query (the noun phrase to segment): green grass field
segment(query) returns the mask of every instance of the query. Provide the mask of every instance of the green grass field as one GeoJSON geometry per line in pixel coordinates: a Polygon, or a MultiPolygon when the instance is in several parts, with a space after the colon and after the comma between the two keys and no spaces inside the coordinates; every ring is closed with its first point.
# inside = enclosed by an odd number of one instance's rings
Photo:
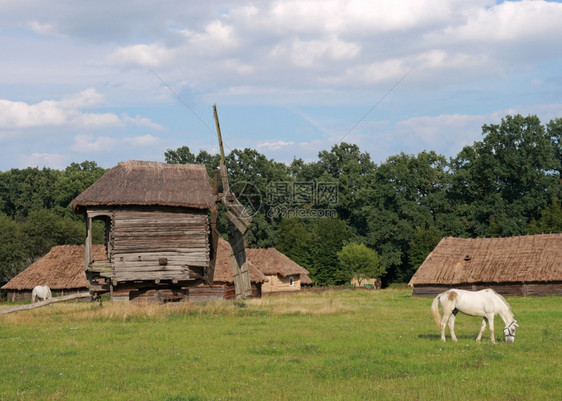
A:
{"type": "Polygon", "coordinates": [[[218,302],[202,304],[133,305],[107,302],[102,309],[97,304],[66,303],[0,316],[0,338],[2,362],[0,370],[0,400],[13,400],[353,400],[560,400],[562,376],[562,297],[508,298],[520,326],[514,345],[503,343],[501,318],[496,317],[496,345],[491,344],[486,330],[482,343],[474,342],[482,319],[459,315],[455,323],[459,343],[442,343],[429,310],[431,299],[412,298],[408,289],[390,289],[379,291],[329,291],[318,294],[303,293],[291,296],[274,296],[242,303],[218,302]]]}

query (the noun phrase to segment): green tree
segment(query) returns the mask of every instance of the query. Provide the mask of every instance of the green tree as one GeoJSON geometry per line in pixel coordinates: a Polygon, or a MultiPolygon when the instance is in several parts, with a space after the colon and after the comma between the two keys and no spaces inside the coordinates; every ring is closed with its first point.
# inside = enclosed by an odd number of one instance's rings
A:
{"type": "Polygon", "coordinates": [[[62,174],[56,182],[55,186],[56,190],[56,202],[58,211],[63,215],[72,216],[78,219],[78,217],[73,215],[68,207],[71,201],[79,195],[102,176],[107,170],[101,167],[97,166],[96,162],[92,161],[85,161],[81,163],[72,163],[64,170],[62,174]]]}
{"type": "Polygon", "coordinates": [[[309,270],[310,276],[314,283],[322,285],[341,285],[347,283],[349,278],[348,272],[342,269],[338,259],[337,253],[341,250],[345,242],[349,241],[352,236],[350,229],[342,220],[331,218],[317,218],[312,225],[312,243],[311,250],[312,262],[309,270]]]}
{"type": "Polygon", "coordinates": [[[558,198],[553,196],[549,205],[541,211],[540,218],[538,219],[532,219],[527,229],[527,234],[556,233],[562,233],[562,201],[558,200],[558,198]]]}
{"type": "Polygon", "coordinates": [[[460,232],[462,224],[453,214],[453,207],[447,198],[446,191],[450,179],[447,172],[447,160],[434,152],[421,152],[416,156],[402,153],[390,157],[376,169],[372,186],[362,191],[364,202],[362,207],[354,211],[357,220],[363,220],[363,225],[356,225],[358,233],[369,247],[376,250],[382,256],[382,264],[388,272],[384,280],[397,281],[405,281],[413,269],[408,253],[415,235],[415,227],[430,223],[439,232],[460,232]]]}
{"type": "Polygon", "coordinates": [[[42,209],[32,211],[21,226],[22,231],[25,237],[25,243],[26,255],[31,262],[47,253],[54,245],[77,244],[83,244],[85,235],[85,231],[83,223],[71,219],[67,217],[62,217],[52,210],[42,209]]]}
{"type": "Polygon", "coordinates": [[[408,275],[408,279],[418,267],[422,264],[429,254],[436,246],[442,238],[441,234],[435,227],[424,222],[424,223],[416,227],[415,228],[408,252],[408,258],[411,269],[408,275]]]}
{"type": "MultiPolygon", "coordinates": [[[[338,184],[337,201],[335,208],[339,217],[353,225],[361,222],[361,219],[354,215],[354,211],[359,210],[364,203],[363,190],[372,186],[376,165],[371,161],[369,153],[361,152],[358,146],[354,144],[344,143],[333,146],[330,151],[321,151],[318,156],[319,160],[315,165],[311,166],[311,172],[314,172],[315,176],[306,178],[320,182],[334,182],[338,184]]],[[[332,205],[326,205],[320,204],[317,206],[323,206],[327,207],[332,205]]]]}
{"type": "Polygon", "coordinates": [[[464,148],[451,162],[452,184],[449,194],[452,200],[458,203],[468,223],[468,236],[508,236],[525,234],[527,225],[531,219],[538,218],[537,213],[547,205],[550,197],[559,193],[559,176],[560,162],[556,147],[559,133],[559,125],[556,121],[550,123],[548,131],[540,123],[538,117],[534,116],[508,115],[498,124],[485,125],[481,128],[484,139],[464,148]]]}
{"type": "Polygon", "coordinates": [[[25,217],[33,210],[54,208],[56,204],[56,183],[62,173],[59,171],[46,168],[41,169],[35,168],[28,168],[24,169],[12,169],[0,175],[0,204],[4,208],[0,211],[11,217],[25,217]]]}
{"type": "Polygon", "coordinates": [[[374,250],[367,248],[364,244],[354,243],[349,243],[342,248],[337,254],[338,258],[343,270],[347,270],[351,278],[357,279],[360,286],[362,279],[379,278],[386,272],[381,263],[381,258],[374,250]]]}
{"type": "Polygon", "coordinates": [[[190,150],[189,146],[183,146],[175,150],[169,149],[165,152],[165,159],[166,163],[173,164],[196,164],[196,158],[194,154],[190,150]]]}
{"type": "Polygon", "coordinates": [[[0,286],[3,285],[24,269],[27,263],[23,236],[21,232],[20,227],[14,220],[0,212],[0,286]]]}
{"type": "Polygon", "coordinates": [[[278,225],[276,231],[277,235],[275,245],[276,248],[290,258],[300,265],[308,269],[310,268],[312,259],[310,254],[310,250],[312,245],[312,236],[308,228],[302,219],[294,218],[283,218],[278,225]]]}
{"type": "MultiPolygon", "coordinates": [[[[550,139],[556,161],[556,164],[554,168],[558,173],[559,182],[562,184],[562,118],[556,118],[548,123],[546,127],[547,131],[547,135],[550,139]]],[[[559,190],[560,192],[560,185],[559,190]]]]}

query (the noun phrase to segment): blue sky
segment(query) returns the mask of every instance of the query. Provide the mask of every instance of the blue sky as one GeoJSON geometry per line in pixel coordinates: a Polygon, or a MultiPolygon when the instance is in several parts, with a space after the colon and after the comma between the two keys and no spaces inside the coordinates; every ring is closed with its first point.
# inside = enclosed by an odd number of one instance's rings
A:
{"type": "Polygon", "coordinates": [[[0,171],[31,166],[63,169],[72,162],[93,160],[105,168],[130,159],[164,161],[164,151],[186,145],[196,154],[199,150],[218,151],[211,106],[217,103],[226,149],[251,147],[278,161],[289,162],[295,158],[315,161],[318,153],[342,141],[356,143],[378,163],[399,152],[415,154],[428,149],[452,157],[463,147],[481,138],[481,125],[499,122],[506,114],[537,114],[543,123],[562,116],[562,3],[539,1],[501,2],[482,0],[341,1],[337,0],[304,1],[107,1],[85,2],[66,1],[0,0],[0,171]],[[170,89],[188,105],[192,112],[176,99],[170,89]]]}

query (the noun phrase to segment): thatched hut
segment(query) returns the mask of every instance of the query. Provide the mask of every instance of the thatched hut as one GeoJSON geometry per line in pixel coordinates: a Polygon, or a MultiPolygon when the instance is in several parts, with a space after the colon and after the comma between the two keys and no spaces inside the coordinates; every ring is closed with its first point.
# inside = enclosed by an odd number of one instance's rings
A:
{"type": "Polygon", "coordinates": [[[215,207],[215,197],[212,192],[208,175],[204,165],[167,164],[157,162],[129,161],[120,163],[109,171],[71,202],[72,209],[85,217],[87,232],[84,263],[91,290],[97,292],[110,291],[113,298],[130,298],[131,293],[147,288],[172,289],[195,286],[203,279],[210,264],[210,230],[208,212],[215,207]],[[92,252],[92,220],[100,220],[105,223],[107,256],[97,261],[92,252]]]}
{"type": "Polygon", "coordinates": [[[433,296],[450,288],[477,290],[485,288],[492,288],[504,295],[546,295],[553,294],[562,295],[562,234],[543,234],[528,236],[519,236],[507,238],[485,238],[469,239],[448,237],[443,238],[418,269],[409,283],[415,296],[433,296]]]}
{"type": "Polygon", "coordinates": [[[301,290],[302,280],[309,283],[310,279],[308,277],[309,272],[304,268],[274,248],[269,248],[265,249],[247,249],[247,259],[252,263],[267,277],[268,281],[263,285],[262,290],[264,293],[297,291],[301,290]]]}
{"type": "MultiPolygon", "coordinates": [[[[47,254],[32,264],[2,287],[2,290],[6,290],[8,294],[8,300],[13,301],[27,301],[31,299],[31,293],[34,287],[38,285],[48,285],[55,297],[88,290],[89,283],[86,277],[84,269],[84,246],[76,245],[62,245],[53,247],[47,254]]],[[[91,252],[94,258],[99,259],[104,259],[106,254],[104,245],[92,245],[91,252]]]]}

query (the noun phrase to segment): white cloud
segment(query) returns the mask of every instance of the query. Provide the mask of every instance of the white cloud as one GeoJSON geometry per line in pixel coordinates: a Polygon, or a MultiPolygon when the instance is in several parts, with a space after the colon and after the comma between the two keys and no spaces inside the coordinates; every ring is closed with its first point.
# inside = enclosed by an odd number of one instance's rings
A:
{"type": "Polygon", "coordinates": [[[76,94],[74,94],[57,102],[61,108],[70,109],[79,109],[96,107],[102,105],[104,102],[104,96],[98,92],[93,88],[89,88],[76,94]]]}
{"type": "Polygon", "coordinates": [[[206,25],[203,32],[196,32],[189,30],[185,30],[182,32],[187,39],[189,44],[198,50],[199,54],[204,55],[209,55],[218,54],[222,51],[235,48],[239,45],[239,41],[236,35],[235,29],[232,25],[226,24],[219,20],[214,20],[206,25]]]}
{"type": "Polygon", "coordinates": [[[497,41],[503,42],[507,41],[512,42],[521,40],[525,42],[529,39],[538,37],[545,38],[559,36],[562,31],[562,26],[560,22],[562,18],[562,9],[559,4],[541,1],[526,1],[516,2],[506,1],[492,7],[473,10],[471,14],[466,16],[466,23],[462,25],[452,26],[445,30],[446,34],[461,40],[473,40],[486,42],[497,41]]]}
{"type": "Polygon", "coordinates": [[[112,150],[116,146],[119,141],[117,139],[106,136],[101,136],[94,138],[94,135],[83,134],[79,134],[74,137],[74,142],[71,146],[72,150],[79,153],[86,153],[108,151],[112,150]]]}
{"type": "Polygon", "coordinates": [[[448,0],[420,0],[398,1],[391,0],[381,1],[362,0],[342,1],[335,0],[313,1],[294,0],[274,3],[266,22],[280,30],[305,33],[316,32],[330,33],[353,32],[360,32],[364,33],[399,31],[410,29],[436,21],[446,20],[451,16],[453,6],[448,0]]]}
{"type": "Polygon", "coordinates": [[[108,152],[122,146],[123,150],[131,147],[136,148],[149,147],[157,145],[161,142],[160,138],[148,134],[140,136],[117,138],[106,136],[96,136],[89,134],[79,134],[74,136],[74,141],[70,147],[74,152],[83,153],[108,152]]]}
{"type": "Polygon", "coordinates": [[[138,44],[132,46],[122,47],[110,55],[102,64],[123,66],[127,67],[132,66],[159,67],[168,63],[174,56],[175,51],[158,44],[138,44]]]}
{"type": "Polygon", "coordinates": [[[24,167],[44,167],[44,166],[55,169],[64,169],[67,162],[67,157],[63,155],[55,153],[33,153],[30,155],[26,155],[22,156],[20,160],[20,164],[24,167]]]}
{"type": "MultiPolygon", "coordinates": [[[[345,76],[345,81],[348,82],[365,83],[370,84],[391,81],[389,80],[395,81],[405,75],[411,68],[407,59],[401,58],[396,58],[373,63],[366,65],[362,65],[348,69],[345,76]]],[[[333,82],[338,82],[338,78],[330,80],[333,82]]],[[[339,80],[343,84],[344,80],[339,80]]]]}
{"type": "Polygon", "coordinates": [[[345,42],[334,36],[326,38],[304,41],[296,38],[289,42],[277,45],[271,52],[271,56],[277,59],[282,59],[289,58],[296,66],[308,68],[315,66],[318,61],[325,59],[336,61],[347,60],[352,59],[358,55],[361,48],[357,43],[345,42]]]}
{"type": "Polygon", "coordinates": [[[121,114],[121,118],[123,122],[132,124],[138,126],[142,126],[150,128],[154,130],[158,130],[159,131],[165,129],[162,125],[155,123],[149,119],[141,116],[139,115],[134,116],[136,117],[131,117],[125,113],[121,114]]]}
{"type": "Polygon", "coordinates": [[[35,21],[31,21],[28,25],[34,32],[43,35],[57,36],[61,36],[57,31],[56,26],[55,24],[49,23],[42,23],[36,20],[35,21]]]}
{"type": "Polygon", "coordinates": [[[83,113],[79,109],[87,107],[93,107],[99,105],[103,97],[93,89],[89,89],[59,101],[51,100],[45,100],[35,104],[30,104],[23,102],[0,99],[0,129],[17,129],[32,128],[46,126],[73,126],[82,127],[119,125],[120,121],[118,117],[111,113],[83,113]]]}
{"type": "Polygon", "coordinates": [[[474,142],[478,137],[480,133],[480,127],[487,121],[485,116],[453,114],[451,115],[441,115],[434,117],[425,116],[408,119],[397,123],[396,128],[399,133],[415,137],[422,140],[424,144],[428,145],[428,149],[435,149],[441,146],[445,143],[461,143],[466,144],[474,142]]]}
{"type": "Polygon", "coordinates": [[[148,134],[146,135],[134,137],[127,137],[123,138],[123,143],[127,144],[134,147],[146,147],[155,145],[159,143],[160,139],[151,135],[148,134]]]}
{"type": "Polygon", "coordinates": [[[163,127],[147,118],[138,115],[131,117],[124,113],[120,117],[113,113],[101,113],[85,112],[81,109],[95,108],[101,106],[104,101],[104,96],[91,88],[59,100],[45,100],[32,105],[24,102],[0,99],[0,131],[34,128],[59,127],[73,129],[96,129],[116,127],[122,127],[128,124],[147,127],[154,130],[162,130],[163,127]]]}
{"type": "Polygon", "coordinates": [[[268,141],[257,144],[256,147],[259,150],[275,151],[280,150],[283,148],[288,147],[295,145],[295,142],[291,142],[291,141],[288,142],[280,140],[275,140],[277,141],[268,141]]]}
{"type": "Polygon", "coordinates": [[[236,72],[239,74],[244,74],[244,75],[253,73],[255,70],[253,66],[252,65],[243,63],[238,60],[234,59],[229,59],[225,61],[225,65],[227,68],[236,72]]]}

